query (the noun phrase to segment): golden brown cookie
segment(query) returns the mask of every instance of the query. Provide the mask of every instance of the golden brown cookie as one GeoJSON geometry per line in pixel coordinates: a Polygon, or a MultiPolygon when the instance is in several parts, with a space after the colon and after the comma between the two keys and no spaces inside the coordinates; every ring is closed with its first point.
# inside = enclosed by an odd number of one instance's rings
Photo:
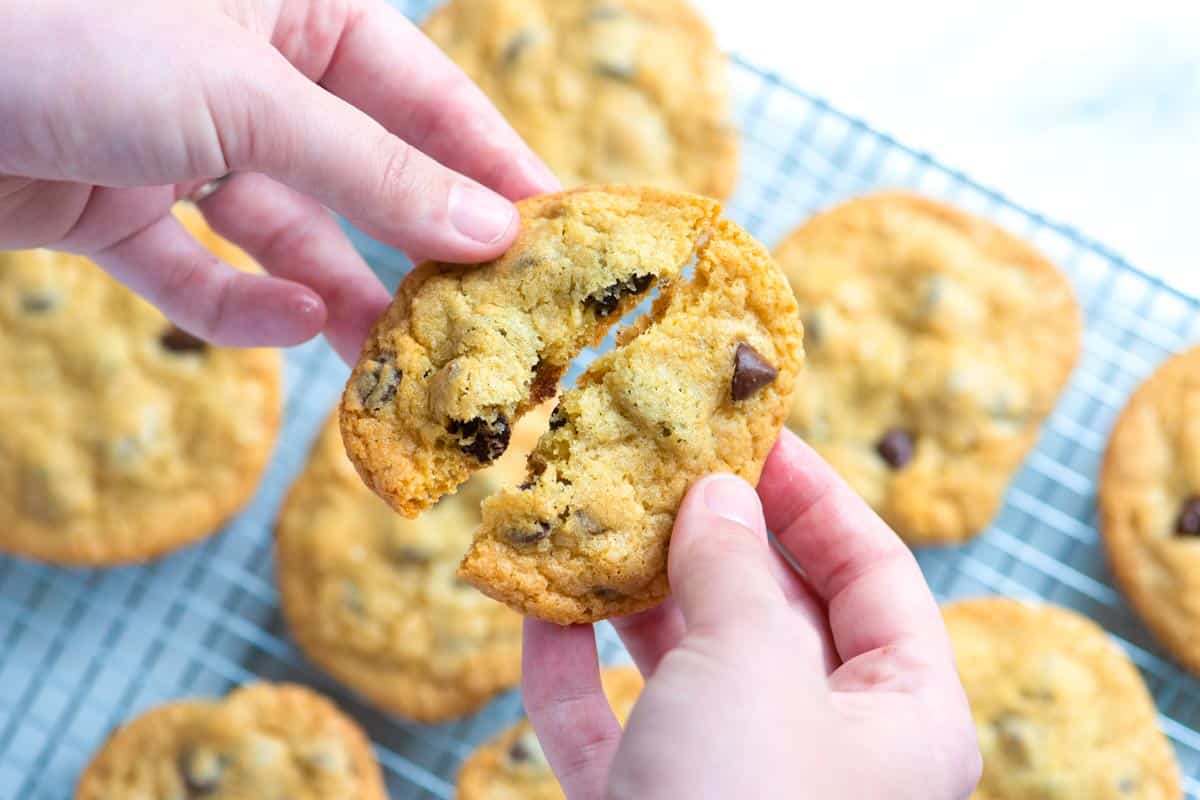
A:
{"type": "Polygon", "coordinates": [[[382,776],[363,731],[325,698],[302,686],[259,683],[242,687],[220,701],[187,700],[156,707],[114,732],[86,768],[76,789],[75,800],[156,800],[198,798],[217,800],[387,800],[382,776]]]}
{"type": "Polygon", "coordinates": [[[733,222],[718,220],[697,253],[694,278],[666,286],[651,311],[618,337],[618,347],[600,356],[560,400],[545,433],[529,460],[530,479],[519,487],[502,490],[483,504],[483,523],[460,572],[483,591],[521,611],[559,624],[590,622],[651,607],[668,595],[666,564],[669,538],[677,509],[691,483],[711,472],[731,472],[754,484],[791,406],[792,391],[803,358],[801,328],[786,280],[766,250],[733,222]]]}
{"type": "Polygon", "coordinates": [[[977,730],[984,763],[983,777],[972,800],[1180,800],[1180,773],[1169,743],[1158,729],[1154,704],[1137,670],[1097,625],[1071,610],[996,597],[955,602],[944,607],[944,615],[977,730]]]}
{"type": "MultiPolygon", "coordinates": [[[[528,721],[523,720],[483,745],[465,761],[459,774],[456,800],[565,800],[565,796],[546,760],[535,733],[528,721]]],[[[619,721],[624,725],[642,689],[643,682],[639,672],[631,667],[607,667],[601,671],[604,690],[619,721]]]]}
{"type": "Polygon", "coordinates": [[[903,193],[881,193],[853,200],[812,218],[782,243],[776,253],[795,291],[806,328],[807,370],[788,425],[817,449],[902,537],[913,545],[955,543],[979,533],[997,512],[1010,479],[1036,440],[1041,426],[1067,381],[1080,347],[1082,317],[1067,278],[1028,244],[992,224],[931,200],[903,193]]]}
{"type": "Polygon", "coordinates": [[[514,127],[568,187],[589,183],[636,183],[724,198],[732,192],[737,172],[737,135],[729,120],[727,64],[703,18],[685,0],[454,0],[435,12],[424,26],[426,33],[478,83],[514,127]]]}
{"type": "Polygon", "coordinates": [[[1098,498],[1102,531],[1112,571],[1134,607],[1180,663],[1200,675],[1200,348],[1193,348],[1166,361],[1132,396],[1112,431],[1102,470],[1098,498]]]}
{"type": "Polygon", "coordinates": [[[514,245],[503,257],[483,265],[422,264],[405,278],[391,306],[376,323],[342,397],[340,422],[347,453],[368,485],[405,516],[415,516],[506,451],[512,425],[528,409],[554,395],[558,380],[584,346],[598,342],[609,328],[659,281],[671,279],[686,263],[720,208],[715,202],[694,196],[627,187],[598,187],[520,201],[521,229],[514,245]]]}
{"type": "MultiPolygon", "coordinates": [[[[102,565],[150,559],[209,535],[249,500],[271,453],[280,420],[280,356],[276,351],[211,347],[174,327],[156,310],[82,257],[39,250],[0,253],[0,402],[8,419],[21,421],[0,429],[0,550],[56,563],[102,565]]],[[[257,269],[249,257],[210,231],[194,208],[181,205],[176,211],[195,236],[226,262],[245,270],[257,269]]]]}
{"type": "Polygon", "coordinates": [[[346,457],[336,419],[330,419],[313,447],[308,464],[289,492],[277,525],[277,572],[284,615],[294,638],[310,659],[382,708],[424,722],[441,721],[476,710],[494,694],[516,684],[520,675],[521,617],[484,596],[454,574],[480,520],[479,502],[502,486],[521,482],[524,474],[524,459],[545,427],[549,408],[532,412],[515,425],[510,449],[492,467],[473,474],[462,487],[414,520],[399,516],[364,485],[346,457]]]}

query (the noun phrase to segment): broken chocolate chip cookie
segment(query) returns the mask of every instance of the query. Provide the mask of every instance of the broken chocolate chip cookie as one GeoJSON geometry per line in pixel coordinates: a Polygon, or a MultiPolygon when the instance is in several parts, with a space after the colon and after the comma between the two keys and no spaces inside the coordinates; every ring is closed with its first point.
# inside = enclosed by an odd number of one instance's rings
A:
{"type": "Polygon", "coordinates": [[[559,400],[548,429],[530,457],[527,483],[497,493],[484,502],[482,526],[460,572],[482,591],[528,614],[561,624],[588,622],[645,609],[660,602],[668,593],[666,566],[668,543],[677,508],[690,484],[705,474],[718,471],[736,473],[753,484],[790,408],[793,387],[802,361],[801,324],[786,280],[765,249],[731,221],[717,220],[699,247],[693,279],[674,281],[665,286],[650,312],[618,336],[618,347],[601,355],[559,400]]]}
{"type": "Polygon", "coordinates": [[[422,264],[405,278],[392,305],[376,324],[343,394],[340,420],[348,455],[368,484],[399,512],[414,517],[461,483],[472,473],[496,461],[507,450],[511,428],[529,408],[554,394],[558,379],[583,347],[595,343],[658,282],[671,281],[688,262],[719,210],[717,203],[697,196],[628,187],[599,187],[528,199],[518,204],[523,222],[516,243],[503,257],[483,265],[422,264]]]}

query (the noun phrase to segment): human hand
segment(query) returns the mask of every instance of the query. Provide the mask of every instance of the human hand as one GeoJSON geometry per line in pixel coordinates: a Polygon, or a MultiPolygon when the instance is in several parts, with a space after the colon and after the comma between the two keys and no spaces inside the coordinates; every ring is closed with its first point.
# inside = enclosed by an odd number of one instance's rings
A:
{"type": "Polygon", "coordinates": [[[526,621],[523,688],[525,706],[549,760],[570,800],[609,798],[916,798],[938,800],[967,797],[980,777],[981,762],[971,718],[940,614],[911,553],[892,532],[807,445],[786,430],[767,461],[757,492],[732,475],[709,476],[694,486],[678,511],[667,566],[674,597],[656,609],[613,622],[648,682],[623,734],[601,691],[591,627],[562,628],[532,619],[526,621]],[[768,526],[806,575],[802,578],[766,541],[768,526]]]}
{"type": "Polygon", "coordinates": [[[301,342],[324,329],[343,357],[353,362],[369,327],[390,299],[323,205],[343,214],[363,230],[413,256],[464,262],[486,261],[507,249],[517,229],[513,199],[557,188],[557,182],[465,75],[400,14],[380,0],[125,0],[119,3],[0,0],[0,246],[0,250],[42,246],[84,253],[191,333],[224,345],[286,345],[301,342]],[[228,172],[236,174],[200,205],[213,228],[254,255],[271,276],[251,276],[217,264],[168,213],[173,202],[228,172]]]}

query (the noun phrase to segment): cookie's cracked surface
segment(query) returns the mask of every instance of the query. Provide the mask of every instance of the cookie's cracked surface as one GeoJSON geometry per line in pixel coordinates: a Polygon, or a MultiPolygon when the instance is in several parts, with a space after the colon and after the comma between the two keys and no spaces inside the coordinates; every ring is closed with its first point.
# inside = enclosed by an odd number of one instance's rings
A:
{"type": "Polygon", "coordinates": [[[80,778],[74,800],[189,800],[193,798],[221,800],[387,800],[382,778],[368,741],[357,725],[325,698],[302,686],[260,683],[242,687],[221,700],[183,700],[154,708],[113,732],[80,778]]]}
{"type": "Polygon", "coordinates": [[[369,486],[404,515],[415,516],[506,450],[510,428],[527,409],[553,395],[559,378],[582,348],[595,342],[658,281],[671,279],[688,261],[719,209],[716,203],[696,196],[627,187],[601,187],[527,199],[518,204],[523,223],[515,245],[501,259],[481,265],[422,264],[405,278],[393,303],[376,324],[344,392],[340,420],[347,453],[369,486]]]}
{"type": "Polygon", "coordinates": [[[912,545],[962,541],[980,532],[997,512],[1007,486],[1065,385],[1079,350],[1083,321],[1066,277],[1028,244],[986,221],[912,194],[882,193],[853,200],[812,218],[781,244],[776,254],[796,293],[806,330],[807,372],[788,422],[912,545]]]}
{"type": "Polygon", "coordinates": [[[666,286],[652,310],[619,336],[617,348],[600,356],[558,402],[550,427],[529,459],[530,476],[522,486],[503,490],[484,502],[482,526],[460,572],[484,592],[528,614],[561,624],[588,622],[649,608],[667,596],[666,557],[676,510],[691,482],[713,471],[733,472],[754,484],[785,417],[802,359],[801,328],[787,282],[764,248],[732,222],[719,219],[698,251],[694,278],[666,286]]]}

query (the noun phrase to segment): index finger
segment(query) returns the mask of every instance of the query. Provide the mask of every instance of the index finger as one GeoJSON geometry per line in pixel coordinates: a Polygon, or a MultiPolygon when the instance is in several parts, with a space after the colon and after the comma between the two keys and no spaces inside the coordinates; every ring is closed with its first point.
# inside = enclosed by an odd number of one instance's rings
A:
{"type": "Polygon", "coordinates": [[[931,647],[940,655],[949,655],[949,645],[939,609],[910,550],[820,456],[793,434],[785,430],[767,460],[758,487],[768,526],[803,570],[811,587],[826,605],[835,644],[843,663],[868,652],[919,640],[920,647],[931,647]]]}
{"type": "Polygon", "coordinates": [[[387,129],[451,169],[467,175],[512,200],[560,189],[559,183],[477,86],[431,41],[401,13],[380,0],[361,0],[350,14],[323,74],[315,77],[325,88],[372,116],[387,129]]]}

